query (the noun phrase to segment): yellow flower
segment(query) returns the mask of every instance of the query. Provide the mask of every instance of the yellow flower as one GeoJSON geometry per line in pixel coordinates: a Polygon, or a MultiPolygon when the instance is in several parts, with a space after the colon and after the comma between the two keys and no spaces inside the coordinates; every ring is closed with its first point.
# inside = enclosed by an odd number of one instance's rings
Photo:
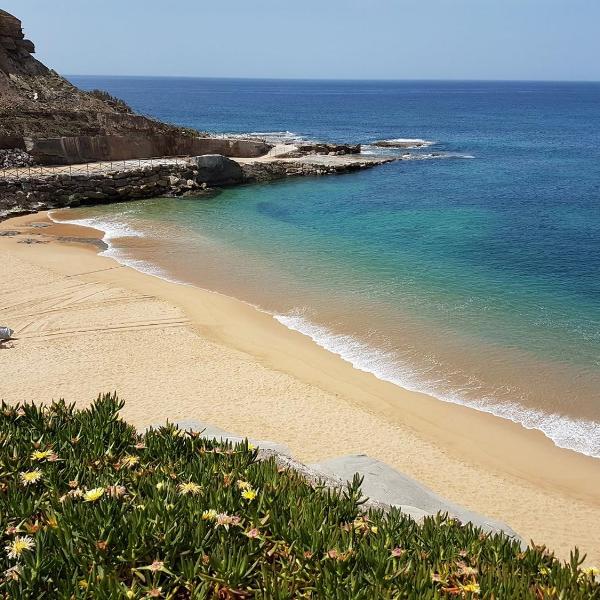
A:
{"type": "Polygon", "coordinates": [[[52,450],[48,450],[42,451],[37,450],[32,453],[31,458],[32,460],[37,461],[42,461],[52,456],[53,455],[53,451],[52,450]]]}
{"type": "Polygon", "coordinates": [[[156,489],[160,491],[161,490],[165,487],[165,483],[162,481],[158,482],[155,487],[157,488],[156,489]]]}
{"type": "Polygon", "coordinates": [[[237,484],[238,489],[242,490],[251,489],[252,487],[250,483],[246,481],[240,480],[239,481],[238,479],[237,484]]]}
{"type": "Polygon", "coordinates": [[[9,558],[15,559],[19,559],[23,552],[26,551],[32,550],[35,546],[33,538],[29,536],[17,536],[13,541],[5,546],[5,549],[7,553],[9,558]]]}
{"type": "Polygon", "coordinates": [[[472,583],[461,586],[462,591],[464,592],[478,594],[480,593],[480,588],[479,584],[475,583],[472,583]]]}
{"type": "Polygon", "coordinates": [[[88,588],[89,586],[88,582],[85,580],[80,580],[78,584],[80,589],[84,590],[88,588]]]}
{"type": "Polygon", "coordinates": [[[241,494],[243,498],[249,501],[251,501],[257,497],[257,493],[254,489],[250,488],[246,489],[244,489],[241,494]]]}
{"type": "Polygon", "coordinates": [[[373,526],[370,528],[372,533],[377,534],[378,532],[378,528],[377,526],[373,526]]]}
{"type": "Polygon", "coordinates": [[[128,599],[132,599],[135,598],[135,593],[133,590],[129,589],[125,594],[128,599]]]}
{"type": "Polygon", "coordinates": [[[201,491],[201,486],[193,482],[187,482],[179,484],[178,488],[181,495],[198,495],[201,491]]]}
{"type": "Polygon", "coordinates": [[[22,485],[27,486],[31,484],[35,484],[42,479],[43,475],[42,471],[38,470],[32,470],[34,471],[21,472],[20,477],[22,485]]]}
{"type": "Polygon", "coordinates": [[[105,492],[104,488],[94,488],[89,490],[85,493],[83,497],[85,502],[94,502],[98,500],[103,496],[105,492]]]}
{"type": "Polygon", "coordinates": [[[217,511],[213,509],[211,509],[203,511],[202,516],[202,520],[214,521],[217,519],[217,515],[218,515],[217,511]]]}
{"type": "Polygon", "coordinates": [[[54,516],[52,516],[47,518],[47,523],[49,527],[54,529],[58,527],[58,522],[56,517],[54,516]]]}
{"type": "Polygon", "coordinates": [[[256,446],[253,444],[249,442],[248,443],[248,450],[252,450],[256,449],[256,446]]]}
{"type": "Polygon", "coordinates": [[[126,455],[121,461],[123,466],[131,468],[138,464],[140,460],[138,456],[132,455],[126,455]]]}

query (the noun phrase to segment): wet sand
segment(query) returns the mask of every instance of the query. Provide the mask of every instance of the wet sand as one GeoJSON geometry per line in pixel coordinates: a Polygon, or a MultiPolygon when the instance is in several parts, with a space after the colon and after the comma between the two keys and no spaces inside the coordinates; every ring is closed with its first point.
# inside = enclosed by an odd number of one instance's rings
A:
{"type": "Polygon", "coordinates": [[[600,460],[557,448],[540,432],[530,431],[510,422],[378,380],[314,344],[309,338],[284,327],[269,315],[235,299],[193,287],[165,282],[97,255],[101,233],[91,229],[65,224],[31,228],[30,223],[51,223],[43,213],[0,223],[0,230],[17,230],[21,235],[0,238],[0,277],[2,284],[0,323],[16,330],[14,347],[0,350],[0,397],[9,402],[32,400],[40,402],[62,397],[85,405],[101,392],[117,390],[126,402],[124,417],[137,426],[179,419],[197,419],[240,434],[285,443],[301,461],[315,461],[350,453],[366,453],[427,484],[434,492],[468,508],[505,521],[526,539],[546,544],[565,559],[574,544],[588,554],[588,564],[600,564],[600,460]],[[22,243],[26,239],[43,243],[22,243]]]}

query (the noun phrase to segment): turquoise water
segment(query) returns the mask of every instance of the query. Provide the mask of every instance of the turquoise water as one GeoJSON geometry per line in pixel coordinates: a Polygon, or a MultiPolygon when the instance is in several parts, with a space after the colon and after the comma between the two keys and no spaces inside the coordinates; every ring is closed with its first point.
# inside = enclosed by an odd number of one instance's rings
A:
{"type": "Polygon", "coordinates": [[[367,145],[376,139],[419,138],[433,142],[429,148],[408,150],[413,159],[346,176],[304,179],[227,189],[213,199],[161,199],[82,209],[72,214],[107,230],[113,237],[110,253],[145,270],[231,294],[268,310],[288,326],[300,330],[361,368],[409,388],[427,391],[445,400],[466,404],[544,431],[558,445],[600,457],[600,84],[376,82],[259,82],[245,81],[91,78],[76,83],[108,89],[143,110],[178,123],[219,131],[281,132],[278,136],[359,142],[367,145]]]}

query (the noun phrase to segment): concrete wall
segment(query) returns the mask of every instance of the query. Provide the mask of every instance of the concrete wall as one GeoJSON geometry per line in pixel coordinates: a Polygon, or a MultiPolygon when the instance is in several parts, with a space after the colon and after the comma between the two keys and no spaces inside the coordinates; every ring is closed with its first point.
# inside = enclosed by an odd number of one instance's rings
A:
{"type": "Polygon", "coordinates": [[[200,137],[195,138],[160,134],[160,135],[126,136],[87,136],[52,138],[26,138],[21,145],[16,145],[14,140],[6,140],[11,146],[2,146],[3,141],[0,137],[0,147],[25,147],[26,151],[33,156],[37,163],[46,165],[73,164],[100,161],[121,160],[170,156],[195,156],[207,154],[219,154],[230,157],[245,158],[261,156],[267,153],[272,146],[261,141],[200,137]]]}

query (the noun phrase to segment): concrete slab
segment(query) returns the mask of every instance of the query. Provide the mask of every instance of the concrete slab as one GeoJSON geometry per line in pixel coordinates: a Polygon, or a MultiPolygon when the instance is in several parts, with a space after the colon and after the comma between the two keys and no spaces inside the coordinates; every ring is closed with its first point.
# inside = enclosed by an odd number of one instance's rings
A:
{"type": "Polygon", "coordinates": [[[310,468],[330,477],[336,477],[345,481],[351,481],[356,472],[363,477],[362,489],[365,496],[379,503],[398,507],[418,521],[427,515],[434,515],[439,512],[446,513],[464,523],[471,522],[485,531],[494,533],[502,531],[512,537],[520,539],[517,533],[504,523],[468,510],[437,495],[420,483],[401,473],[384,463],[365,455],[349,455],[309,465],[310,468]]]}

